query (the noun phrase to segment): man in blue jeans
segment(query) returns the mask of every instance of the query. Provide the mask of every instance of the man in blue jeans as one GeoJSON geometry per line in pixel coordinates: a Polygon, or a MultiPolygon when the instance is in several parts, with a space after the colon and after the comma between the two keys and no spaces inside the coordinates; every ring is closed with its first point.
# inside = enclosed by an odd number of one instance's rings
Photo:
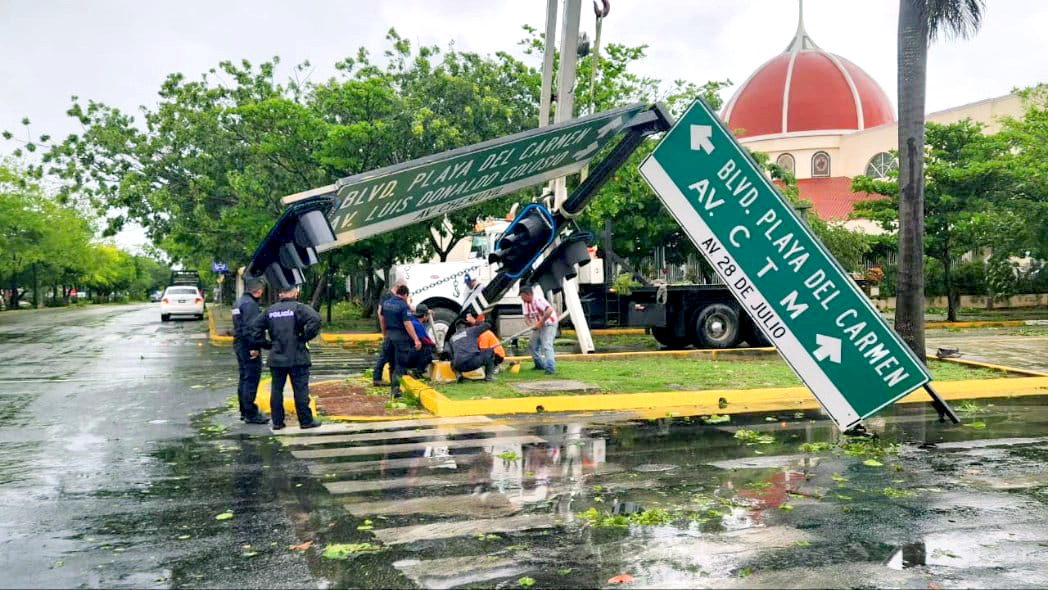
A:
{"type": "Polygon", "coordinates": [[[552,306],[544,297],[541,292],[535,293],[531,285],[521,287],[520,296],[523,303],[523,309],[526,321],[531,325],[530,351],[535,364],[534,369],[543,370],[548,374],[554,374],[556,366],[553,346],[557,325],[557,317],[552,306]]]}

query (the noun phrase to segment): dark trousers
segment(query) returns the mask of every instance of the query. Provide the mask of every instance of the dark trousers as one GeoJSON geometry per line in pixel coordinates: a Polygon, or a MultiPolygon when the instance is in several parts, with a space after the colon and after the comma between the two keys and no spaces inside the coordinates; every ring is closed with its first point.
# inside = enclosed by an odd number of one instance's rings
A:
{"type": "Polygon", "coordinates": [[[462,359],[460,363],[457,358],[453,367],[456,371],[465,372],[475,370],[481,367],[485,368],[485,377],[491,376],[496,364],[495,360],[497,357],[492,349],[483,349],[478,353],[462,359]]]}
{"type": "Polygon", "coordinates": [[[384,337],[380,354],[373,371],[373,382],[378,382],[382,381],[383,370],[387,364],[392,363],[393,349],[392,342],[387,338],[384,337]]]}
{"type": "Polygon", "coordinates": [[[234,348],[238,363],[239,371],[239,379],[237,392],[240,414],[244,418],[251,418],[260,414],[255,401],[262,371],[262,359],[260,355],[254,359],[250,358],[249,351],[246,346],[235,344],[234,348]]]}
{"type": "Polygon", "coordinates": [[[309,404],[309,386],[310,366],[281,367],[270,367],[272,378],[271,401],[271,410],[272,422],[275,426],[285,424],[285,414],[283,402],[283,391],[286,380],[290,376],[294,397],[296,411],[300,425],[312,423],[313,418],[309,404]]]}
{"type": "Polygon", "coordinates": [[[392,350],[390,375],[391,391],[393,395],[400,395],[400,377],[408,373],[411,368],[411,358],[414,351],[414,344],[410,341],[402,342],[396,341],[391,343],[392,350]]]}
{"type": "Polygon", "coordinates": [[[428,365],[433,361],[433,347],[424,345],[418,350],[411,349],[408,367],[412,371],[416,371],[421,372],[425,370],[428,365]]]}

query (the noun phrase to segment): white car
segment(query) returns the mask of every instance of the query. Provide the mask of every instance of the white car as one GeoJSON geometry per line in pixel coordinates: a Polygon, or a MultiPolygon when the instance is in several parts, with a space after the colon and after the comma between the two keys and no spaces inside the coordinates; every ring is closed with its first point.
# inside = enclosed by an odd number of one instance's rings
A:
{"type": "Polygon", "coordinates": [[[189,315],[203,320],[204,308],[204,300],[196,286],[169,286],[163,293],[160,304],[162,321],[169,321],[172,315],[189,315]]]}

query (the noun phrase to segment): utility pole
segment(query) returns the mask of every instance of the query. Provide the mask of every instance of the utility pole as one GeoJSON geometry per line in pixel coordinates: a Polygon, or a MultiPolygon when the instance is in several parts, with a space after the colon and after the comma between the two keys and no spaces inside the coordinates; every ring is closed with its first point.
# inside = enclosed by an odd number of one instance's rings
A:
{"type": "MultiPolygon", "coordinates": [[[[579,30],[581,10],[581,0],[563,0],[564,12],[560,48],[557,101],[554,122],[559,123],[574,118],[574,107],[579,30]]],[[[575,328],[581,352],[586,353],[594,352],[595,348],[579,295],[577,278],[564,280],[562,293],[565,305],[575,328]]],[[[548,0],[547,13],[547,24],[546,53],[544,63],[543,81],[552,76],[551,29],[556,29],[551,24],[550,15],[555,13],[554,6],[556,0],[548,0]]],[[[554,179],[553,186],[554,199],[552,210],[561,212],[563,203],[567,198],[566,177],[554,179]]],[[[540,105],[540,119],[543,114],[540,105]]]]}
{"type": "Polygon", "coordinates": [[[557,16],[557,8],[558,0],[547,0],[547,13],[544,46],[543,68],[542,72],[540,96],[540,109],[538,126],[543,127],[550,124],[550,119],[552,96],[552,83],[555,52],[555,43],[557,16]]]}

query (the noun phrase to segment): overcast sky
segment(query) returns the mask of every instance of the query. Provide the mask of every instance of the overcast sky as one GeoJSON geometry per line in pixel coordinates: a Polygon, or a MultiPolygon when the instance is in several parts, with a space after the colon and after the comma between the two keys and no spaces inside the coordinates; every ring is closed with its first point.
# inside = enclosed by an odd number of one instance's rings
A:
{"type": "MultiPolygon", "coordinates": [[[[78,128],[64,113],[73,94],[130,110],[155,103],[156,92],[167,74],[179,71],[194,79],[221,60],[245,58],[256,63],[278,54],[286,67],[307,59],[316,67],[311,78],[320,81],[334,74],[332,64],[364,45],[377,57],[386,48],[385,33],[391,27],[416,44],[456,45],[461,50],[489,53],[504,50],[517,54],[524,23],[544,29],[546,0],[397,0],[369,1],[179,0],[173,3],[136,0],[0,0],[0,128],[21,134],[21,117],[30,117],[34,136],[45,132],[60,137],[78,128]]],[[[764,62],[785,49],[797,26],[797,0],[613,0],[602,33],[604,41],[649,46],[647,59],[637,65],[637,72],[667,81],[680,78],[699,83],[713,79],[731,79],[737,86],[764,62]]],[[[1012,89],[1048,80],[1048,68],[1044,40],[1048,25],[1048,3],[1043,0],[988,0],[983,28],[973,40],[940,40],[929,52],[927,107],[934,111],[1008,93],[1012,89]]],[[[805,0],[805,25],[810,36],[825,50],[844,56],[866,70],[896,101],[896,43],[898,0],[805,0]]],[[[593,36],[594,12],[584,1],[581,26],[593,36]]],[[[140,234],[120,238],[127,245],[141,239],[140,234]]],[[[0,142],[0,154],[9,153],[13,144],[0,142]]]]}

